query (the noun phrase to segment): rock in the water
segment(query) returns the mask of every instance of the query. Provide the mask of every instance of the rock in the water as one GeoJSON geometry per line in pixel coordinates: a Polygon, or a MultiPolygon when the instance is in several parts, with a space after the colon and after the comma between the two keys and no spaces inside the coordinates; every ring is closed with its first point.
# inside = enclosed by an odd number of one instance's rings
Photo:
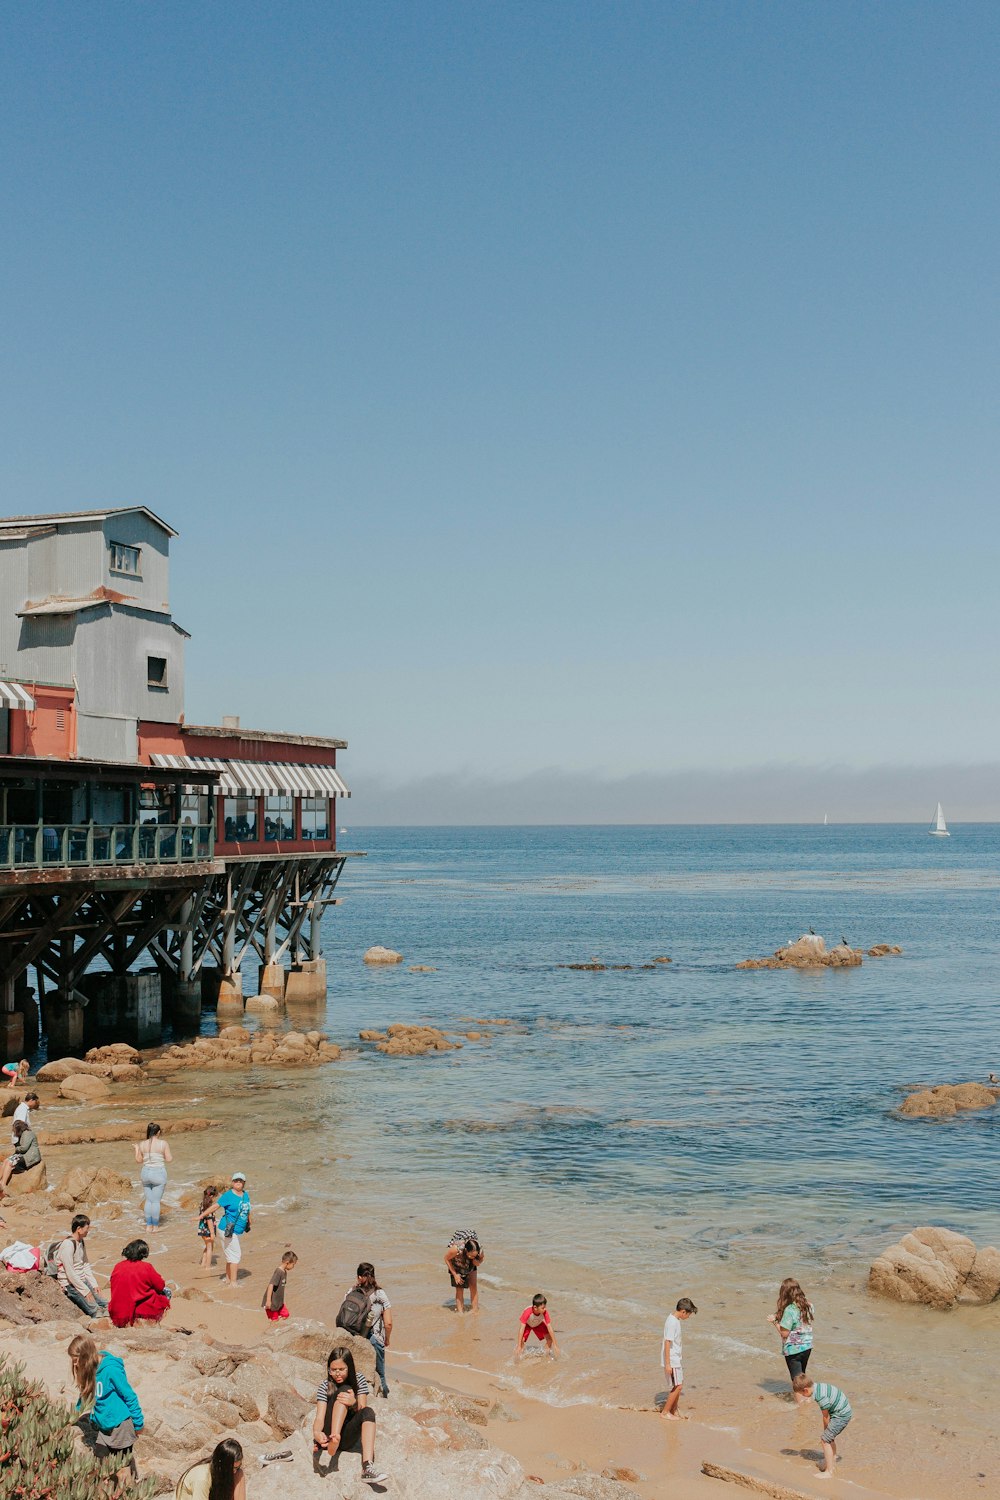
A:
{"type": "Polygon", "coordinates": [[[899,1108],[899,1113],[905,1117],[948,1118],[963,1110],[976,1110],[993,1106],[1000,1097],[1000,1087],[990,1087],[974,1081],[951,1085],[940,1085],[927,1089],[919,1090],[906,1097],[899,1108]]]}
{"type": "Polygon", "coordinates": [[[65,1079],[59,1086],[60,1096],[69,1100],[85,1102],[106,1098],[109,1093],[108,1085],[103,1079],[87,1075],[73,1075],[65,1079]]]}
{"type": "Polygon", "coordinates": [[[914,1230],[879,1255],[870,1268],[868,1287],[870,1293],[901,1302],[919,1303],[940,1309],[952,1308],[958,1301],[982,1303],[992,1302],[1000,1289],[1000,1253],[993,1246],[978,1250],[972,1240],[942,1227],[926,1226],[914,1230]]]}
{"type": "Polygon", "coordinates": [[[374,945],[363,954],[363,961],[368,965],[391,965],[403,963],[403,955],[395,951],[380,945],[374,945]]]}
{"type": "Polygon", "coordinates": [[[868,956],[874,958],[886,956],[896,956],[902,954],[902,948],[898,945],[883,944],[877,944],[868,950],[868,956]]]}
{"type": "Polygon", "coordinates": [[[101,1062],[87,1061],[76,1058],[62,1058],[45,1063],[36,1073],[36,1081],[42,1083],[54,1082],[60,1083],[74,1075],[98,1075],[105,1070],[101,1062]]]}
{"type": "Polygon", "coordinates": [[[273,996],[262,994],[250,997],[246,1000],[245,1009],[248,1015],[255,1015],[264,1020],[280,1018],[281,1008],[279,1003],[273,996]]]}
{"type": "Polygon", "coordinates": [[[443,1052],[461,1047],[461,1043],[452,1041],[439,1029],[427,1026],[395,1024],[388,1027],[386,1039],[376,1042],[377,1050],[391,1056],[413,1056],[436,1052],[443,1052]]]}
{"type": "Polygon", "coordinates": [[[777,950],[769,957],[744,960],[735,966],[739,969],[767,969],[829,967],[852,967],[862,965],[862,950],[840,944],[827,951],[823,937],[808,933],[795,942],[777,950]]]}

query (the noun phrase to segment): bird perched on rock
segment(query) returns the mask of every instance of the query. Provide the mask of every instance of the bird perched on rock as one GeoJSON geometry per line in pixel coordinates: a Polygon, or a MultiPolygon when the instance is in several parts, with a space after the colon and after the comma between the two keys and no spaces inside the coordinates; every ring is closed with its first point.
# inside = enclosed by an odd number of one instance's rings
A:
{"type": "Polygon", "coordinates": [[[846,937],[842,935],[841,940],[841,945],[845,947],[849,947],[850,946],[846,937]]]}
{"type": "Polygon", "coordinates": [[[814,928],[810,926],[809,930],[809,934],[812,935],[817,935],[815,934],[815,930],[814,928]]]}

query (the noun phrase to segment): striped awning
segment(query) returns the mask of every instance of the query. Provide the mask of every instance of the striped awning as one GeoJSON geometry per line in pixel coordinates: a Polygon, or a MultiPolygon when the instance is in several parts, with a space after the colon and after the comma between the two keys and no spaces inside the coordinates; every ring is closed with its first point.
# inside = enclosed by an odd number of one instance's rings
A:
{"type": "Polygon", "coordinates": [[[34,698],[27,688],[20,684],[6,681],[0,681],[0,704],[8,708],[34,710],[36,706],[34,698]]]}
{"type": "Polygon", "coordinates": [[[245,761],[152,754],[151,761],[158,767],[180,771],[191,770],[217,772],[219,793],[226,796],[292,795],[347,798],[351,793],[333,766],[326,765],[245,761]]]}

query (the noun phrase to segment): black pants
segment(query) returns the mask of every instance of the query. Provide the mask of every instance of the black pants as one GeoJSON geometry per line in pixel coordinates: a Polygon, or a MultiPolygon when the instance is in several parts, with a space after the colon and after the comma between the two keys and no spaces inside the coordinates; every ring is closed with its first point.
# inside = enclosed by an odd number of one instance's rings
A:
{"type": "Polygon", "coordinates": [[[795,1354],[784,1356],[790,1379],[794,1379],[796,1375],[805,1373],[812,1350],[812,1348],[799,1351],[795,1354]]]}
{"type": "MultiPolygon", "coordinates": [[[[339,1446],[340,1451],[352,1450],[359,1445],[363,1426],[367,1423],[376,1423],[375,1414],[371,1407],[365,1406],[359,1410],[355,1409],[350,1411],[343,1424],[340,1435],[339,1446]]],[[[332,1428],[332,1403],[328,1403],[327,1416],[324,1426],[324,1438],[329,1439],[332,1428]]]]}

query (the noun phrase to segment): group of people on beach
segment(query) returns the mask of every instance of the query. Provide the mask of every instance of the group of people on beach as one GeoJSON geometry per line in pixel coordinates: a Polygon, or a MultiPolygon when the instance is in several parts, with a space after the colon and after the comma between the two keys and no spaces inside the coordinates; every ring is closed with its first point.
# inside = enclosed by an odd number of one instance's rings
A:
{"type": "MultiPolygon", "coordinates": [[[[334,1344],[316,1393],[312,1434],[314,1461],[360,1447],[363,1481],[380,1484],[386,1477],[375,1464],[376,1415],[370,1400],[389,1396],[385,1362],[393,1327],[391,1304],[371,1262],[362,1261],[335,1319],[339,1330],[370,1342],[375,1356],[375,1389],[357,1368],[349,1341],[334,1344]]],[[[78,1212],[66,1234],[38,1253],[38,1267],[55,1276],[68,1299],[92,1320],[106,1315],[114,1328],[160,1322],[171,1306],[171,1290],[150,1260],[150,1245],[144,1238],[128,1241],[110,1275],[108,1296],[103,1295],[87,1254],[90,1216],[78,1212]]],[[[81,1414],[90,1418],[96,1453],[117,1455],[121,1467],[135,1473],[133,1446],[144,1425],[143,1412],[120,1359],[83,1334],[72,1340],[68,1351],[81,1414]]],[[[788,1278],[781,1283],[775,1311],[768,1320],[778,1333],[796,1403],[815,1402],[823,1416],[821,1475],[829,1477],[837,1459],[837,1440],[854,1415],[847,1397],[836,1384],[815,1381],[806,1373],[813,1347],[814,1308],[796,1279],[788,1278]]],[[[201,1269],[211,1271],[220,1244],[224,1262],[222,1285],[227,1290],[237,1286],[245,1237],[253,1229],[253,1211],[244,1171],[233,1171],[228,1188],[206,1183],[195,1219],[201,1269]]],[[[177,1484],[176,1500],[246,1500],[243,1448],[235,1438],[227,1438],[208,1456],[186,1470],[177,1484]]],[[[133,1149],[142,1184],[147,1234],[156,1235],[172,1152],[160,1125],[152,1121],[133,1149]]],[[[478,1272],[486,1256],[476,1230],[458,1229],[443,1251],[457,1313],[479,1309],[478,1272]]],[[[660,1410],[665,1420],[685,1420],[679,1409],[684,1383],[683,1347],[684,1324],[699,1311],[691,1298],[681,1297],[664,1323],[661,1359],[667,1384],[660,1410]]],[[[30,1119],[39,1097],[31,1090],[17,1106],[12,1123],[12,1152],[0,1168],[0,1198],[12,1176],[41,1161],[30,1119]]],[[[560,1353],[545,1294],[537,1291],[518,1319],[514,1355],[518,1361],[534,1337],[553,1358],[560,1353]]],[[[269,1323],[288,1319],[287,1282],[299,1261],[296,1252],[287,1247],[264,1290],[261,1306],[269,1323]]],[[[26,1062],[2,1067],[9,1086],[26,1081],[26,1062]]],[[[291,1455],[287,1452],[267,1456],[266,1461],[279,1462],[291,1455]]]]}

